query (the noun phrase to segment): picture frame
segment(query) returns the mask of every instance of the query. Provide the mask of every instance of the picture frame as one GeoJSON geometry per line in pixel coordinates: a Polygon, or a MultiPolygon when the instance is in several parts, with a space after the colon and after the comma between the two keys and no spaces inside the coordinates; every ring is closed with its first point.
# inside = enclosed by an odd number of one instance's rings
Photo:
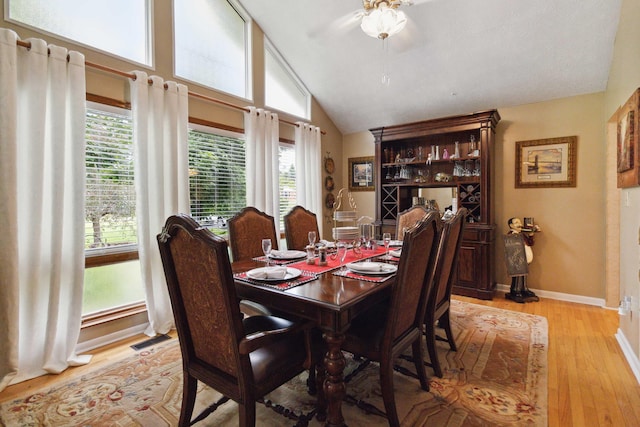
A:
{"type": "Polygon", "coordinates": [[[349,175],[349,191],[374,191],[374,157],[356,157],[348,159],[349,175]]]}
{"type": "Polygon", "coordinates": [[[576,187],[577,153],[577,136],[562,137],[536,140],[516,141],[515,178],[515,188],[542,188],[565,187],[576,187]]]}
{"type": "Polygon", "coordinates": [[[616,143],[616,148],[617,188],[626,188],[640,185],[640,148],[638,145],[640,139],[638,126],[639,120],[640,89],[637,89],[631,96],[624,105],[619,108],[614,115],[614,120],[616,143]]]}

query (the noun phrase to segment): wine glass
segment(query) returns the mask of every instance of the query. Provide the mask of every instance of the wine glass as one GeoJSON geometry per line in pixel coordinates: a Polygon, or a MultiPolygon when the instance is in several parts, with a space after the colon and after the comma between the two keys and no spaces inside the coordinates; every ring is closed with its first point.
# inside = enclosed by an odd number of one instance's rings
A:
{"type": "Polygon", "coordinates": [[[347,244],[344,242],[338,242],[336,246],[336,253],[342,265],[342,270],[345,270],[344,263],[346,257],[347,251],[347,244]]]}
{"type": "Polygon", "coordinates": [[[309,231],[308,233],[308,237],[309,245],[313,247],[316,240],[316,232],[314,231],[309,231]]]}
{"type": "Polygon", "coordinates": [[[371,247],[372,229],[372,225],[370,224],[362,224],[361,227],[362,233],[362,237],[365,248],[368,249],[371,247]]]}
{"type": "Polygon", "coordinates": [[[262,249],[265,255],[267,262],[267,266],[270,266],[270,254],[272,250],[272,244],[271,239],[262,239],[262,249]]]}
{"type": "Polygon", "coordinates": [[[387,260],[390,258],[389,253],[389,248],[391,240],[391,234],[387,232],[385,233],[383,233],[383,242],[386,252],[384,259],[387,260]]]}

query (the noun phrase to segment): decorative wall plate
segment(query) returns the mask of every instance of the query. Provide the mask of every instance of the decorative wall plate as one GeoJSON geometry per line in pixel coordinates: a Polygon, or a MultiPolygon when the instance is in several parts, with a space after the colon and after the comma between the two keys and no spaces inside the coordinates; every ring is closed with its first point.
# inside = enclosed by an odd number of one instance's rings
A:
{"type": "Polygon", "coordinates": [[[334,160],[330,157],[326,157],[324,161],[324,168],[327,173],[332,174],[335,172],[335,165],[334,160]]]}
{"type": "Polygon", "coordinates": [[[335,201],[335,197],[332,193],[328,193],[325,198],[325,207],[328,209],[333,209],[335,201]]]}
{"type": "Polygon", "coordinates": [[[332,177],[333,176],[326,176],[325,178],[324,185],[326,190],[330,192],[334,189],[335,185],[334,181],[332,177]]]}

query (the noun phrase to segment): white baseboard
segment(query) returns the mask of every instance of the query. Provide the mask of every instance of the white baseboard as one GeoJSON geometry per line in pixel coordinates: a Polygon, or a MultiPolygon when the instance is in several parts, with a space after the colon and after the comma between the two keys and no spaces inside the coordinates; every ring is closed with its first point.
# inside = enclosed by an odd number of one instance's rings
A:
{"type": "MultiPolygon", "coordinates": [[[[530,288],[537,296],[557,300],[579,303],[584,304],[597,306],[605,308],[605,300],[601,298],[588,297],[584,296],[550,291],[541,290],[530,288]]],[[[507,293],[510,291],[510,286],[498,283],[497,286],[497,290],[507,293]]]]}
{"type": "Polygon", "coordinates": [[[640,360],[635,354],[630,344],[623,333],[619,328],[616,334],[616,338],[637,380],[640,384],[640,360]]]}
{"type": "Polygon", "coordinates": [[[113,343],[139,334],[143,334],[149,325],[147,321],[146,323],[138,325],[93,339],[78,343],[76,347],[76,354],[81,354],[99,347],[113,343]]]}

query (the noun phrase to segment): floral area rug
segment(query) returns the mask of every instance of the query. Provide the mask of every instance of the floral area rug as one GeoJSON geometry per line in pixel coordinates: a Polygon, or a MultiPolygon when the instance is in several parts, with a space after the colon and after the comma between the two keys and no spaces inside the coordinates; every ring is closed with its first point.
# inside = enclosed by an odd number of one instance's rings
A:
{"type": "MultiPolygon", "coordinates": [[[[427,367],[427,373],[430,377],[430,392],[421,391],[417,380],[405,372],[414,370],[412,364],[400,358],[394,378],[396,401],[402,426],[547,426],[547,320],[542,317],[452,300],[452,325],[458,347],[458,352],[449,351],[446,343],[438,342],[443,378],[432,376],[432,370],[427,367]]],[[[81,377],[50,389],[43,389],[17,399],[0,403],[0,424],[7,426],[175,426],[179,416],[182,392],[181,358],[177,339],[150,348],[81,377]]],[[[378,378],[378,366],[374,363],[361,365],[347,354],[347,397],[343,405],[343,416],[350,427],[387,426],[378,378]]],[[[257,426],[321,426],[320,422],[313,418],[315,398],[306,393],[306,372],[257,402],[257,426]]],[[[197,425],[204,426],[238,426],[237,405],[230,400],[197,425]]],[[[200,383],[194,416],[219,398],[219,393],[200,383]]]]}

